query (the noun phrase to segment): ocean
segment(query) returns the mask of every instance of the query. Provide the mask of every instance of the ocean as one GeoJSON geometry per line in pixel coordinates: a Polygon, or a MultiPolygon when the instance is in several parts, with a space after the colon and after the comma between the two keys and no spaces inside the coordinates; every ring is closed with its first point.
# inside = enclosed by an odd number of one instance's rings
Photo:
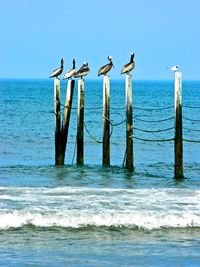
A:
{"type": "MultiPolygon", "coordinates": [[[[173,81],[133,81],[134,158],[134,172],[123,168],[126,138],[125,119],[125,91],[124,80],[111,80],[111,115],[112,129],[110,153],[111,167],[102,167],[102,144],[94,140],[102,141],[102,79],[94,80],[85,80],[85,113],[84,148],[84,165],[79,167],[76,163],[77,95],[77,80],[75,86],[65,164],[65,166],[54,166],[54,111],[53,80],[36,80],[0,79],[0,254],[0,266],[200,266],[200,111],[200,81],[183,81],[183,122],[184,180],[174,180],[174,148],[173,144],[174,130],[174,88],[173,81]],[[163,142],[153,142],[148,140],[160,140],[163,142]]],[[[67,82],[61,80],[61,91],[62,115],[67,82]]]]}

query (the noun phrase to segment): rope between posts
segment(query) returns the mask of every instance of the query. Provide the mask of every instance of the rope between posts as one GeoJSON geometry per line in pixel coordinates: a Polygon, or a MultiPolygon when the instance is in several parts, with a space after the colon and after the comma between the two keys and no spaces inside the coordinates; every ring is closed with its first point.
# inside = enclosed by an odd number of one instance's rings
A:
{"type": "Polygon", "coordinates": [[[84,109],[89,110],[94,110],[103,109],[103,107],[95,107],[97,108],[93,107],[95,108],[89,107],[84,107],[84,109]]]}
{"type": "Polygon", "coordinates": [[[149,133],[160,132],[169,131],[175,128],[173,127],[165,129],[157,130],[149,130],[138,128],[133,126],[132,128],[135,130],[136,130],[149,133]]]}
{"type": "MultiPolygon", "coordinates": [[[[89,135],[95,142],[103,144],[102,143],[104,142],[99,140],[92,134],[91,134],[86,125],[84,121],[84,126],[86,131],[89,135]]],[[[107,118],[103,116],[103,118],[105,118],[109,123],[112,127],[111,126],[111,130],[110,132],[109,139],[112,135],[113,131],[113,126],[116,126],[114,125],[113,125],[111,121],[107,118]]]]}
{"type": "Polygon", "coordinates": [[[86,131],[93,140],[98,143],[102,143],[104,142],[97,139],[96,138],[93,134],[90,133],[84,121],[84,126],[86,131]]]}
{"type": "MultiPolygon", "coordinates": [[[[95,110],[102,109],[102,106],[98,107],[84,107],[85,110],[95,110]]],[[[61,103],[59,104],[65,108],[71,108],[67,105],[65,105],[61,103]]],[[[79,108],[75,107],[71,107],[72,111],[74,108],[75,110],[79,108]]]]}
{"type": "Polygon", "coordinates": [[[166,139],[153,139],[155,140],[151,139],[148,139],[140,138],[133,136],[131,136],[131,138],[142,141],[151,142],[167,142],[174,141],[174,138],[166,139]]]}
{"type": "Polygon", "coordinates": [[[184,130],[191,131],[195,131],[200,132],[200,130],[198,129],[192,129],[184,127],[183,128],[184,130]]]}
{"type": "Polygon", "coordinates": [[[135,117],[134,118],[134,119],[140,121],[144,122],[148,122],[152,123],[161,122],[168,121],[174,119],[174,117],[172,117],[160,120],[146,120],[135,117]]]}
{"type": "Polygon", "coordinates": [[[72,161],[72,165],[73,165],[76,152],[77,143],[77,139],[76,137],[76,142],[75,142],[73,154],[72,161]]]}
{"type": "Polygon", "coordinates": [[[182,118],[189,121],[200,122],[200,120],[192,119],[185,117],[182,118]]]}
{"type": "Polygon", "coordinates": [[[112,124],[114,123],[110,122],[114,128],[115,127],[118,126],[124,123],[125,121],[126,123],[126,119],[124,119],[124,120],[118,123],[112,124]]]}
{"type": "Polygon", "coordinates": [[[193,109],[197,108],[195,109],[200,109],[200,106],[195,106],[183,105],[184,108],[195,108],[193,109]]]}
{"type": "Polygon", "coordinates": [[[173,106],[163,107],[157,108],[153,108],[147,109],[149,108],[144,108],[134,107],[133,105],[133,109],[141,110],[148,111],[154,111],[165,110],[170,109],[175,107],[173,106]]]}
{"type": "Polygon", "coordinates": [[[127,108],[125,107],[110,107],[110,109],[117,110],[125,110],[127,108]]]}
{"type": "Polygon", "coordinates": [[[200,143],[200,140],[193,140],[183,139],[183,141],[188,142],[196,143],[200,143]]]}

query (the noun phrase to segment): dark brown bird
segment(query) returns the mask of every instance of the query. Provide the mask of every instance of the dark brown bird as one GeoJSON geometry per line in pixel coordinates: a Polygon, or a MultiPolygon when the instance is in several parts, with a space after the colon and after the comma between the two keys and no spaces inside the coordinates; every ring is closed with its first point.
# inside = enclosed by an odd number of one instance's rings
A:
{"type": "Polygon", "coordinates": [[[106,75],[111,69],[113,67],[114,68],[113,62],[112,61],[112,57],[110,56],[108,56],[109,63],[101,67],[98,72],[98,76],[102,75],[106,75]]]}
{"type": "Polygon", "coordinates": [[[56,69],[51,73],[50,78],[56,77],[57,79],[58,77],[63,71],[64,64],[64,60],[62,57],[61,62],[61,67],[60,67],[56,69]]]}
{"type": "Polygon", "coordinates": [[[135,65],[134,58],[135,54],[133,53],[131,53],[131,55],[130,62],[123,66],[122,71],[121,69],[121,74],[124,74],[129,73],[134,69],[135,65]]]}
{"type": "Polygon", "coordinates": [[[75,67],[76,59],[73,59],[73,65],[72,69],[68,70],[65,74],[63,78],[63,80],[68,79],[72,77],[73,77],[73,76],[75,72],[75,67]]]}
{"type": "Polygon", "coordinates": [[[88,64],[89,63],[84,62],[86,63],[83,63],[82,67],[77,71],[74,73],[74,77],[77,78],[81,77],[82,80],[82,77],[87,75],[88,74],[90,70],[88,64]]]}

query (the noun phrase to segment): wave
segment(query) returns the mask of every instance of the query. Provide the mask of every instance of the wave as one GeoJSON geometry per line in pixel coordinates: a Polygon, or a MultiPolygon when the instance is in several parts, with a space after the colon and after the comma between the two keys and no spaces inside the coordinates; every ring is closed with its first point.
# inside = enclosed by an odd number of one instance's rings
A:
{"type": "Polygon", "coordinates": [[[12,228],[19,228],[27,225],[31,225],[37,227],[59,227],[70,228],[101,227],[110,227],[151,230],[166,228],[175,228],[200,227],[200,190],[186,189],[103,189],[72,187],[44,188],[22,188],[0,187],[0,230],[6,230],[12,228]]]}
{"type": "Polygon", "coordinates": [[[75,214],[70,213],[66,214],[56,214],[46,215],[38,213],[27,213],[14,211],[13,213],[1,214],[0,217],[0,230],[6,230],[12,228],[20,228],[27,225],[31,225],[37,227],[52,227],[73,228],[75,229],[80,228],[84,228],[93,226],[98,227],[110,227],[123,228],[136,229],[151,230],[167,228],[181,228],[196,227],[200,227],[200,216],[188,214],[184,214],[181,216],[169,214],[168,216],[147,215],[141,214],[121,213],[115,213],[89,214],[83,214],[79,213],[75,214]]]}

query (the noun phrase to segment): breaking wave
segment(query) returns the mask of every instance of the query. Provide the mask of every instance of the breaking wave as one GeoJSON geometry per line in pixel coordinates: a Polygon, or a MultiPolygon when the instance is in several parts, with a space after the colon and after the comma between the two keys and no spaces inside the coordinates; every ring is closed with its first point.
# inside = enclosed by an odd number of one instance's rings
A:
{"type": "Polygon", "coordinates": [[[200,190],[184,189],[99,189],[75,187],[43,188],[26,188],[0,187],[0,229],[4,230],[12,228],[19,228],[28,225],[32,225],[36,227],[52,227],[79,228],[95,226],[96,227],[114,227],[136,229],[145,229],[150,230],[166,228],[200,227],[200,190]]]}

